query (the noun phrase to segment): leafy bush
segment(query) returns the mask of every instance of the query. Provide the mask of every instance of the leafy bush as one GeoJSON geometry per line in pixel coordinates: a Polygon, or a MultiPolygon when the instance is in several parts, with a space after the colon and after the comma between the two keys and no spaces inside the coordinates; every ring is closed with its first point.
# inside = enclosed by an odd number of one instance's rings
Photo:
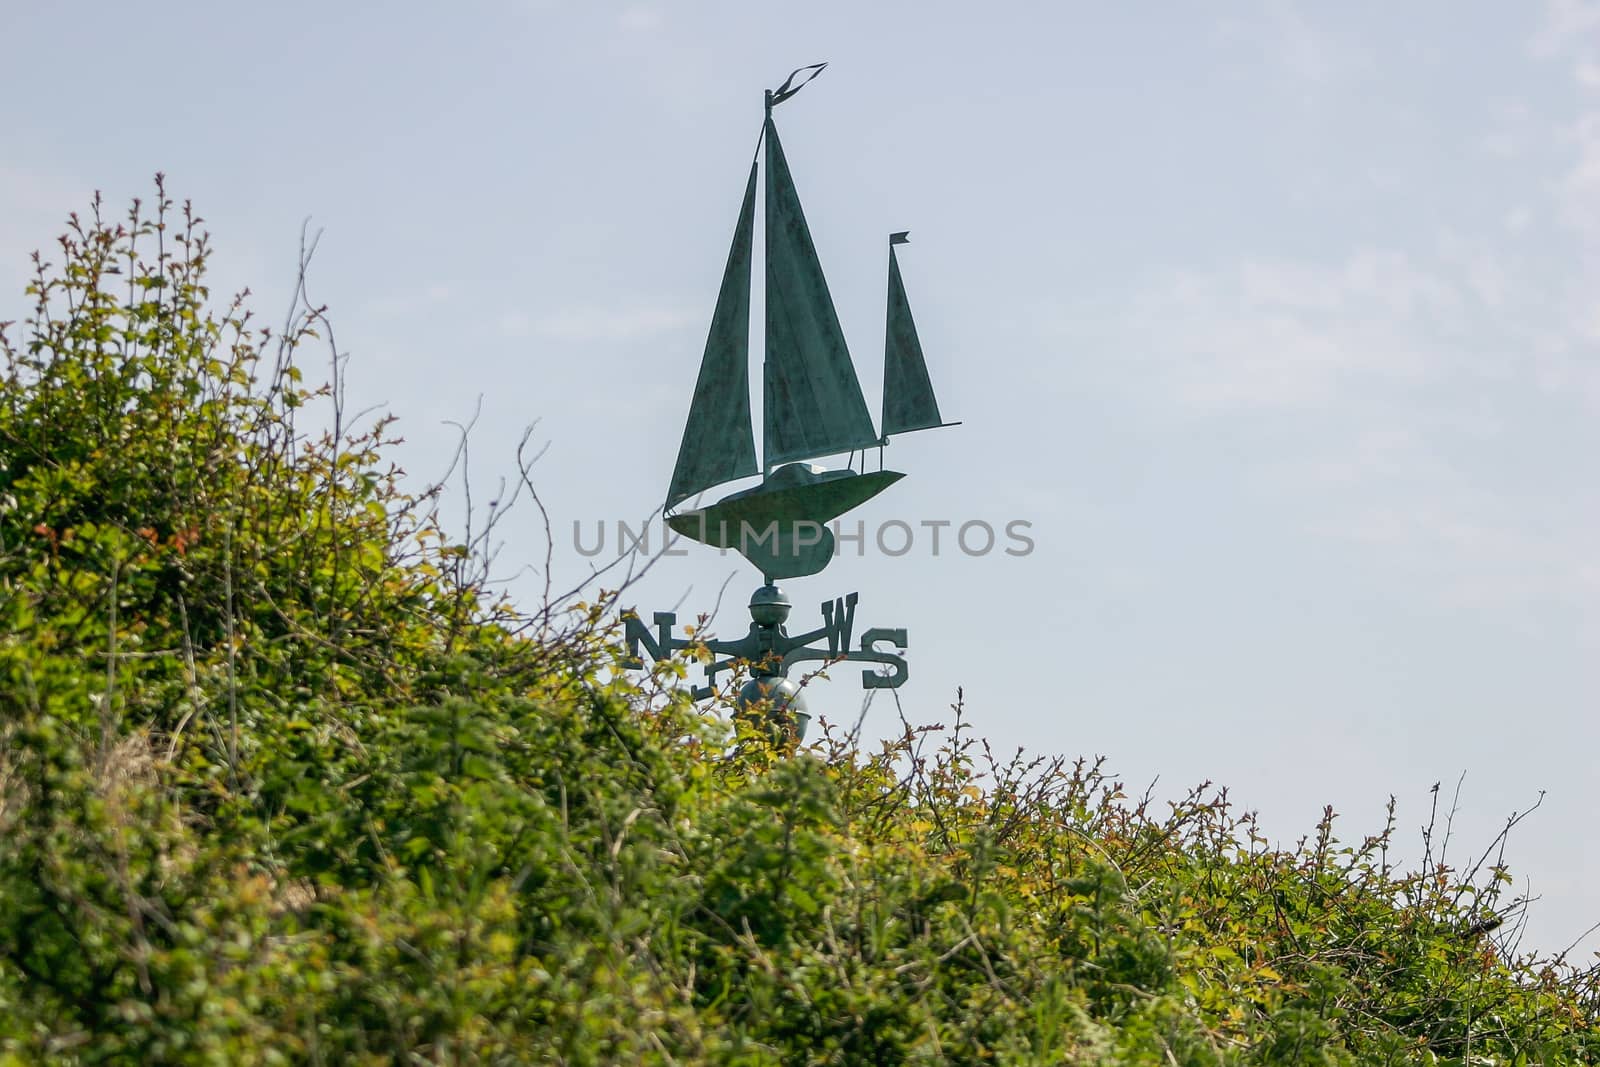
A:
{"type": "Polygon", "coordinates": [[[1389,864],[1393,825],[1353,846],[1336,840],[1332,813],[1295,849],[1272,848],[1219,791],[1202,788],[1163,812],[1128,796],[1098,762],[996,760],[965,722],[911,728],[872,751],[833,731],[794,754],[678,695],[669,663],[634,685],[617,671],[616,593],[518,610],[489,596],[481,538],[445,536],[431,490],[409,495],[380,455],[390,426],[347,427],[338,382],[307,388],[297,357],[331,337],[324,314],[301,297],[282,334],[257,329],[239,299],[211,311],[202,220],[170,203],[159,181],[152,209],[136,204],[123,222],[73,218],[56,266],[38,260],[31,316],[0,331],[0,857],[0,1063],[617,1063],[1546,1064],[1591,1062],[1595,1048],[1595,978],[1496,944],[1494,926],[1517,910],[1500,860],[1457,873],[1430,847],[1419,871],[1389,864]]]}

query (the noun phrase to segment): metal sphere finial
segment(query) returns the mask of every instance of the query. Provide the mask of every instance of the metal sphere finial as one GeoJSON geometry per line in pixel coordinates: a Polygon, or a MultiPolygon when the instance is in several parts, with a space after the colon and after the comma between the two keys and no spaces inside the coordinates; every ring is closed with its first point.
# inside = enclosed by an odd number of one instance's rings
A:
{"type": "Polygon", "coordinates": [[[786,622],[790,614],[791,604],[786,594],[774,584],[769,583],[760,587],[753,593],[749,604],[749,608],[753,621],[760,626],[779,626],[786,622]]]}

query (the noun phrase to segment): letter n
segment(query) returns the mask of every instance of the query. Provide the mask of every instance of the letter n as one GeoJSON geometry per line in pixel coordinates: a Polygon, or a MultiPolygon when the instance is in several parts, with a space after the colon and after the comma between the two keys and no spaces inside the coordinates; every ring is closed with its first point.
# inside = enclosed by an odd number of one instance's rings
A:
{"type": "Polygon", "coordinates": [[[654,613],[654,621],[658,632],[654,638],[636,614],[630,611],[624,615],[625,641],[628,656],[623,666],[629,669],[642,669],[643,665],[640,654],[641,643],[653,662],[658,662],[668,657],[677,645],[671,632],[675,622],[675,613],[661,612],[654,613]]]}

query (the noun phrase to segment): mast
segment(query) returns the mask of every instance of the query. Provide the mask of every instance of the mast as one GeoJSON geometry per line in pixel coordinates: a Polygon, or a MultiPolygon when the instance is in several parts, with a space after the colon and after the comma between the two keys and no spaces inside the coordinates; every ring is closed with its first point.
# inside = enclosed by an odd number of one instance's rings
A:
{"type": "Polygon", "coordinates": [[[864,448],[880,442],[858,382],[838,318],[771,114],[772,106],[793,93],[786,86],[777,93],[767,92],[764,131],[766,158],[766,319],[764,377],[764,470],[789,461],[824,456],[864,448]]]}

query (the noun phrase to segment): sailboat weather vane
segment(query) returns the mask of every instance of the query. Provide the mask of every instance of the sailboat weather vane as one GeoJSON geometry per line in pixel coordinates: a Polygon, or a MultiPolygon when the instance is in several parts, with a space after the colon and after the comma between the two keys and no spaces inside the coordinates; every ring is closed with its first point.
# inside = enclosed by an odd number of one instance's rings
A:
{"type": "Polygon", "coordinates": [[[743,663],[753,675],[737,699],[742,708],[766,700],[801,733],[807,720],[798,685],[786,676],[795,662],[853,660],[887,665],[890,673],[863,671],[864,688],[896,688],[907,679],[904,629],[867,629],[851,649],[857,593],[822,603],[823,627],[792,637],[785,629],[791,603],[774,580],[816,574],[833,558],[836,543],[828,523],[885,490],[904,475],[882,467],[882,450],[891,435],[952,424],[942,422],[901,278],[895,247],[907,241],[907,232],[890,234],[888,300],[881,431],[873,426],[771,114],[827,66],[821,63],[795,70],[777,90],[767,90],[758,158],[753,160],[665,506],[666,524],[681,535],[719,549],[734,548],[761,571],[765,582],[749,601],[752,623],[744,638],[728,641],[673,637],[674,614],[656,612],[654,634],[632,613],[625,616],[625,637],[632,666],[642,667],[641,650],[656,660],[686,648],[707,648],[716,658],[706,667],[708,686],[694,691],[696,699],[709,695],[716,674],[743,663]],[[765,349],[763,362],[762,459],[757,460],[749,388],[749,319],[756,195],[763,147],[765,168],[765,349]],[[760,484],[729,493],[708,506],[681,508],[685,501],[717,486],[759,474],[760,484]],[[849,453],[843,469],[826,469],[809,461],[849,453]],[[879,450],[878,470],[867,471],[867,449],[879,450]]]}

